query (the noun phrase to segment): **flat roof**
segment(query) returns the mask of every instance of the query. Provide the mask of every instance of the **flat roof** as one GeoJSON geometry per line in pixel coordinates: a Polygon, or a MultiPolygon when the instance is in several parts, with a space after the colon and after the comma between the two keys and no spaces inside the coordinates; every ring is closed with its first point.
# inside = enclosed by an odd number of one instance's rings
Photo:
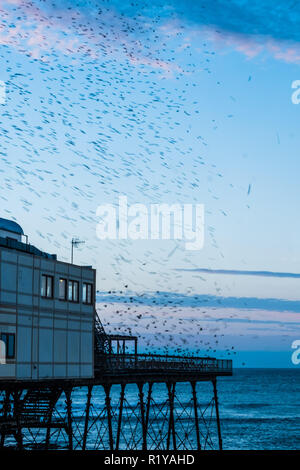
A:
{"type": "Polygon", "coordinates": [[[0,246],[6,248],[19,251],[33,255],[38,256],[49,259],[56,260],[57,260],[57,255],[55,254],[50,254],[42,251],[30,244],[26,244],[22,242],[20,242],[12,238],[8,238],[0,237],[0,246]]]}

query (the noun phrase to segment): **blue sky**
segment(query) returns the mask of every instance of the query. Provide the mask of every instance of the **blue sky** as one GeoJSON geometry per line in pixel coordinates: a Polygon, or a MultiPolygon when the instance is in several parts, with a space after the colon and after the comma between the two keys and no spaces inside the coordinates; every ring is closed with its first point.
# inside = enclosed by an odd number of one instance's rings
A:
{"type": "MultiPolygon", "coordinates": [[[[300,60],[299,5],[295,2],[243,1],[191,2],[141,2],[138,7],[129,2],[69,1],[50,2],[6,0],[0,6],[0,79],[7,84],[7,101],[0,107],[1,153],[0,216],[17,219],[34,244],[69,261],[71,237],[79,236],[86,244],[75,253],[75,262],[97,266],[100,292],[126,290],[128,297],[137,292],[160,298],[156,290],[184,296],[203,295],[221,298],[214,320],[218,326],[228,308],[228,298],[235,299],[234,319],[243,319],[246,311],[252,323],[223,321],[217,334],[227,334],[228,342],[239,350],[240,362],[272,364],[272,352],[284,367],[290,366],[290,345],[299,335],[300,279],[197,272],[197,269],[299,273],[300,262],[298,205],[299,201],[299,143],[300,107],[291,103],[292,82],[300,78],[300,60]],[[186,252],[183,243],[175,241],[99,241],[96,236],[96,207],[103,203],[117,203],[119,194],[127,195],[129,203],[205,203],[205,245],[200,252],[186,252]],[[244,306],[241,298],[258,299],[254,307],[244,306]],[[296,307],[291,313],[284,302],[292,301],[296,307]]],[[[201,322],[204,307],[200,305],[198,314],[201,322]]],[[[205,334],[212,337],[210,325],[205,334]]]]}

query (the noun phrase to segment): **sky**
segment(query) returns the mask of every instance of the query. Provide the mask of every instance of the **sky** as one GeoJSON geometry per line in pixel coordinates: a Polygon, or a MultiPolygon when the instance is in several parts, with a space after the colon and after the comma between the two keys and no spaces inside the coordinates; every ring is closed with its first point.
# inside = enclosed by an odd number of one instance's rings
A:
{"type": "Polygon", "coordinates": [[[6,84],[6,100],[0,107],[1,146],[0,151],[0,216],[16,220],[23,228],[31,243],[69,262],[72,236],[85,241],[75,252],[75,263],[96,266],[99,311],[106,328],[128,329],[142,334],[141,349],[166,348],[234,357],[237,366],[291,367],[292,342],[300,338],[300,265],[298,204],[299,200],[299,144],[300,106],[292,103],[292,81],[300,79],[300,5],[294,1],[182,1],[176,0],[143,2],[113,1],[42,1],[2,0],[0,8],[0,80],[6,84]],[[182,240],[99,240],[96,234],[98,205],[117,204],[119,195],[126,195],[130,204],[205,204],[204,245],[200,251],[187,251],[182,240]],[[151,318],[143,327],[146,307],[136,299],[146,295],[151,318]]]}

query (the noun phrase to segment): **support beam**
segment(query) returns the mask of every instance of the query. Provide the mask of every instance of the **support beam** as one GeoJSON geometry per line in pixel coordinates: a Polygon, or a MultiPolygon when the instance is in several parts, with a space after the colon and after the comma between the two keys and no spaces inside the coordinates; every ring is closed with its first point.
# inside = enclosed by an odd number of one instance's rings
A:
{"type": "Polygon", "coordinates": [[[177,450],[176,447],[176,436],[175,431],[174,410],[174,406],[175,386],[177,384],[168,382],[167,384],[169,400],[169,424],[167,440],[167,450],[171,449],[170,448],[170,443],[171,435],[172,433],[173,443],[173,450],[177,450]]]}
{"type": "Polygon", "coordinates": [[[104,385],[105,397],[106,395],[105,401],[107,413],[108,426],[109,436],[109,440],[110,450],[112,451],[114,450],[113,441],[112,421],[111,410],[111,403],[110,392],[111,386],[110,384],[106,385],[108,384],[104,385]]]}
{"type": "Polygon", "coordinates": [[[122,422],[123,406],[124,402],[125,390],[126,385],[122,383],[121,385],[120,402],[119,415],[118,420],[118,424],[117,433],[115,450],[119,450],[120,437],[121,431],[122,422]]]}
{"type": "Polygon", "coordinates": [[[199,427],[198,408],[197,396],[196,389],[196,382],[191,382],[193,398],[194,413],[195,423],[196,432],[197,446],[197,450],[201,450],[200,433],[199,427]]]}
{"type": "Polygon", "coordinates": [[[91,401],[93,385],[89,385],[88,388],[87,396],[87,400],[85,414],[85,422],[83,438],[82,446],[82,450],[86,450],[86,446],[88,430],[89,422],[89,417],[91,401]]]}
{"type": "Polygon", "coordinates": [[[73,439],[72,420],[72,402],[71,397],[72,389],[66,389],[65,392],[66,399],[67,413],[67,424],[68,442],[68,446],[69,450],[73,450],[73,439]]]}
{"type": "Polygon", "coordinates": [[[139,383],[138,385],[139,393],[139,397],[140,411],[142,428],[143,442],[142,446],[142,450],[147,450],[147,433],[146,420],[145,413],[144,400],[144,396],[143,389],[144,383],[139,383]]]}
{"type": "Polygon", "coordinates": [[[151,399],[153,383],[151,381],[148,385],[148,390],[147,401],[146,410],[145,425],[148,432],[148,430],[149,416],[151,403],[151,399]]]}
{"type": "Polygon", "coordinates": [[[217,425],[218,432],[219,450],[222,450],[222,443],[221,430],[219,412],[219,406],[218,401],[217,390],[216,379],[212,380],[212,381],[214,393],[214,397],[216,413],[217,425]]]}

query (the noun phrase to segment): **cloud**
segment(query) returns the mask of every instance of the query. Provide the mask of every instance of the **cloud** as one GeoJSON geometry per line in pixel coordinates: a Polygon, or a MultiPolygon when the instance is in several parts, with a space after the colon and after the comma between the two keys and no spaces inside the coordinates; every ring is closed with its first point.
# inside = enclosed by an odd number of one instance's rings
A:
{"type": "Polygon", "coordinates": [[[218,269],[196,268],[191,269],[187,268],[177,268],[176,271],[185,272],[198,272],[208,274],[220,274],[229,275],[252,276],[272,277],[281,278],[289,278],[300,279],[300,274],[298,273],[279,272],[265,271],[260,271],[240,270],[218,269]]]}
{"type": "Polygon", "coordinates": [[[235,309],[244,310],[258,309],[273,312],[283,312],[300,313],[300,301],[269,298],[243,297],[224,297],[212,295],[189,295],[182,293],[160,292],[150,292],[142,294],[111,292],[113,293],[102,292],[98,292],[96,299],[97,303],[126,303],[129,305],[143,305],[156,307],[183,307],[235,309]]]}
{"type": "Polygon", "coordinates": [[[46,4],[37,0],[29,3],[17,0],[5,0],[0,7],[1,20],[0,25],[0,44],[11,46],[30,57],[46,61],[50,60],[51,54],[61,53],[75,59],[79,56],[85,56],[92,59],[100,59],[107,58],[118,61],[125,60],[136,66],[147,66],[151,68],[160,70],[164,75],[182,71],[181,67],[167,59],[163,59],[146,44],[141,41],[141,35],[153,36],[153,28],[146,24],[139,24],[134,18],[123,16],[112,7],[100,9],[101,2],[96,1],[71,3],[66,1],[46,4]]]}
{"type": "Polygon", "coordinates": [[[235,0],[198,1],[188,0],[170,0],[163,5],[157,0],[134,3],[127,1],[112,0],[105,4],[99,0],[47,2],[36,0],[28,3],[21,0],[4,0],[1,4],[0,10],[2,18],[0,33],[0,43],[16,47],[19,51],[44,60],[47,52],[58,51],[68,55],[84,54],[95,59],[108,54],[115,57],[125,55],[129,61],[137,66],[145,65],[169,73],[182,71],[178,65],[160,57],[163,42],[176,38],[184,49],[187,42],[196,49],[200,47],[204,41],[209,41],[218,50],[236,50],[250,59],[266,52],[276,59],[292,63],[300,63],[300,5],[293,0],[289,1],[278,0],[275,5],[269,0],[253,1],[235,0]]]}
{"type": "Polygon", "coordinates": [[[146,17],[159,16],[162,23],[159,28],[169,37],[182,37],[186,35],[193,38],[193,47],[199,46],[203,40],[210,41],[218,49],[227,50],[235,50],[243,54],[248,58],[253,58],[265,52],[279,60],[295,63],[300,63],[300,31],[299,27],[300,15],[300,4],[294,0],[277,0],[275,6],[272,0],[219,0],[212,2],[208,0],[197,1],[191,0],[169,0],[162,8],[160,0],[154,0],[150,2],[143,2],[138,6],[125,1],[112,1],[117,9],[130,17],[139,13],[146,17]]]}
{"type": "Polygon", "coordinates": [[[277,0],[275,6],[273,0],[230,0],[222,0],[195,2],[191,0],[178,1],[174,0],[175,11],[181,11],[185,18],[191,25],[213,27],[215,30],[250,38],[256,37],[261,39],[266,38],[270,38],[277,41],[291,41],[300,42],[300,37],[299,23],[300,9],[299,4],[293,0],[277,0]]]}

